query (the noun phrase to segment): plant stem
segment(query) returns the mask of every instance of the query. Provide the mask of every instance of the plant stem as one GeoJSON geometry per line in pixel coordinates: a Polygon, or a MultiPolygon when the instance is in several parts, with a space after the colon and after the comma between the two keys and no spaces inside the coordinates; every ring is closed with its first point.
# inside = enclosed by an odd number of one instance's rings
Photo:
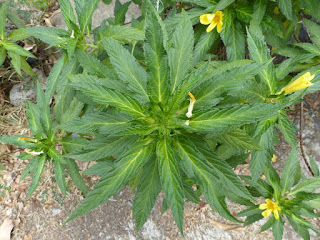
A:
{"type": "Polygon", "coordinates": [[[312,176],[314,177],[315,175],[313,171],[308,162],[304,152],[303,141],[303,135],[302,137],[303,131],[304,120],[303,113],[303,105],[304,105],[302,101],[300,104],[300,137],[299,135],[300,139],[300,147],[302,156],[307,167],[312,176]]]}

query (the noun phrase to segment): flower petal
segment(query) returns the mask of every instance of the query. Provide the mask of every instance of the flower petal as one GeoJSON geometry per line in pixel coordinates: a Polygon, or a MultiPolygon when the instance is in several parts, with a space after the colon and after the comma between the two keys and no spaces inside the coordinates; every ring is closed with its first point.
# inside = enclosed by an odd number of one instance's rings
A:
{"type": "Polygon", "coordinates": [[[273,213],[275,218],[278,219],[279,219],[279,215],[278,210],[274,210],[273,213]]]}
{"type": "Polygon", "coordinates": [[[267,209],[267,206],[269,205],[265,204],[260,204],[259,207],[260,210],[267,209]]]}
{"type": "Polygon", "coordinates": [[[265,218],[269,217],[272,212],[273,211],[266,209],[268,210],[263,211],[262,214],[265,218]]]}
{"type": "Polygon", "coordinates": [[[206,25],[210,24],[212,21],[214,17],[214,14],[204,14],[200,16],[200,23],[206,25]]]}
{"type": "Polygon", "coordinates": [[[208,32],[212,31],[216,26],[218,24],[213,22],[208,26],[209,27],[205,30],[208,32]]]}
{"type": "Polygon", "coordinates": [[[220,33],[221,33],[222,29],[222,22],[219,22],[217,25],[217,32],[220,33]]]}

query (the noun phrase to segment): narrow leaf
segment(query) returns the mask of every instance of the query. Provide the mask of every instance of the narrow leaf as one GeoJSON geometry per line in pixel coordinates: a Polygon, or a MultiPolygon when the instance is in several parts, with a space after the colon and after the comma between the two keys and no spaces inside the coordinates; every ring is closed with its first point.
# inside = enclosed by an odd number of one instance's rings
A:
{"type": "Polygon", "coordinates": [[[168,84],[167,80],[168,74],[168,66],[167,59],[165,56],[165,50],[163,44],[163,34],[161,26],[160,21],[162,21],[159,16],[155,9],[151,6],[149,6],[149,11],[146,17],[145,32],[146,30],[146,42],[144,45],[144,50],[147,66],[150,72],[150,77],[148,77],[148,83],[150,90],[150,97],[153,102],[158,103],[164,103],[167,101],[169,93],[168,92],[168,84]]]}
{"type": "Polygon", "coordinates": [[[91,99],[96,102],[100,104],[106,105],[110,105],[119,108],[125,112],[138,117],[145,117],[142,107],[139,102],[129,96],[125,96],[125,95],[104,87],[98,84],[86,82],[78,82],[76,83],[70,84],[75,88],[82,91],[86,95],[91,99]]]}
{"type": "Polygon", "coordinates": [[[148,149],[148,147],[144,147],[147,141],[139,141],[134,147],[127,150],[117,162],[115,165],[114,169],[101,178],[99,181],[89,193],[87,197],[77,209],[73,213],[67,220],[67,222],[86,213],[90,211],[109,199],[109,198],[115,194],[127,183],[129,179],[133,177],[140,168],[147,162],[150,157],[151,153],[151,149],[148,149]]]}
{"type": "Polygon", "coordinates": [[[233,18],[230,12],[227,12],[224,16],[223,23],[224,25],[224,29],[221,34],[221,37],[226,47],[228,60],[231,61],[237,60],[246,58],[245,57],[245,41],[244,32],[240,23],[233,20],[233,18]]]}
{"type": "Polygon", "coordinates": [[[78,16],[81,32],[82,30],[82,33],[90,34],[92,21],[92,16],[98,5],[99,1],[100,0],[92,0],[90,1],[86,1],[83,6],[80,13],[80,15],[78,11],[78,16]]]}
{"type": "Polygon", "coordinates": [[[46,154],[42,154],[38,159],[37,169],[34,175],[31,183],[29,189],[28,193],[27,198],[28,199],[36,189],[39,186],[40,178],[43,172],[45,163],[46,161],[46,154]]]}
{"type": "Polygon", "coordinates": [[[146,85],[147,81],[146,76],[146,72],[130,53],[122,46],[114,40],[106,38],[103,38],[103,44],[110,58],[111,62],[118,74],[121,80],[128,84],[128,87],[133,91],[139,93],[141,98],[144,102],[148,102],[149,98],[146,89],[146,85]]]}
{"type": "Polygon", "coordinates": [[[183,228],[184,206],[184,196],[182,183],[179,171],[179,167],[174,156],[174,152],[168,139],[164,138],[158,142],[156,151],[159,164],[159,170],[161,182],[162,187],[165,193],[166,199],[171,209],[174,218],[181,233],[183,234],[183,228]]]}
{"type": "Polygon", "coordinates": [[[158,164],[155,158],[152,158],[144,167],[143,171],[142,176],[139,183],[137,192],[134,199],[133,206],[133,216],[136,221],[136,227],[137,233],[144,224],[148,218],[151,212],[161,188],[159,173],[158,164]]]}
{"type": "Polygon", "coordinates": [[[57,83],[58,85],[58,80],[62,69],[65,63],[66,57],[66,56],[64,53],[58,60],[54,66],[51,70],[49,75],[47,79],[46,90],[45,95],[46,103],[49,104],[54,93],[56,89],[57,83]]]}
{"type": "Polygon", "coordinates": [[[185,77],[188,71],[190,70],[192,62],[192,51],[194,42],[192,24],[187,14],[183,11],[180,21],[175,30],[172,37],[172,46],[168,50],[168,58],[170,71],[171,89],[172,94],[176,88],[185,77]]]}
{"type": "Polygon", "coordinates": [[[296,172],[299,165],[298,154],[298,152],[296,148],[293,148],[291,152],[290,153],[283,170],[282,172],[281,183],[280,181],[282,191],[282,195],[284,195],[286,191],[290,190],[294,183],[294,174],[292,174],[296,172]]]}
{"type": "Polygon", "coordinates": [[[79,172],[79,169],[76,163],[73,159],[67,159],[66,162],[68,162],[64,165],[68,171],[69,174],[71,178],[77,187],[85,194],[87,194],[88,190],[88,188],[85,183],[79,172]]]}
{"type": "Polygon", "coordinates": [[[53,162],[55,176],[59,187],[61,191],[64,196],[66,195],[66,188],[65,175],[65,171],[63,166],[59,161],[55,160],[53,162]]]}

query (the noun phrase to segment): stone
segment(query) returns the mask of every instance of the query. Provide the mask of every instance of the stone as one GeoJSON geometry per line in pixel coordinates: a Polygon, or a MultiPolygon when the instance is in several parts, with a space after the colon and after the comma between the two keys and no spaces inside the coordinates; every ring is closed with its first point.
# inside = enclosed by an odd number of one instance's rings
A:
{"type": "MultiPolygon", "coordinates": [[[[25,80],[24,78],[24,82],[14,85],[11,89],[9,95],[10,103],[15,106],[19,106],[23,104],[26,100],[36,99],[36,85],[34,81],[30,78],[26,78],[25,80]]],[[[39,70],[35,68],[34,67],[33,72],[37,75],[39,83],[42,83],[42,88],[45,89],[46,79],[44,73],[39,70]]]]}
{"type": "MultiPolygon", "coordinates": [[[[102,22],[104,20],[111,17],[114,17],[114,12],[115,0],[113,0],[111,4],[107,5],[102,2],[99,3],[97,8],[93,15],[92,20],[92,28],[99,26],[102,22]]],[[[131,3],[128,10],[126,14],[126,18],[125,22],[130,22],[132,18],[132,17],[137,18],[141,16],[141,10],[137,4],[131,3]]],[[[54,15],[51,16],[51,24],[55,27],[67,30],[67,26],[65,24],[63,20],[61,11],[57,11],[54,15]]],[[[122,4],[128,1],[126,0],[119,0],[122,4]]],[[[73,0],[71,2],[74,8],[75,4],[73,0]]]]}

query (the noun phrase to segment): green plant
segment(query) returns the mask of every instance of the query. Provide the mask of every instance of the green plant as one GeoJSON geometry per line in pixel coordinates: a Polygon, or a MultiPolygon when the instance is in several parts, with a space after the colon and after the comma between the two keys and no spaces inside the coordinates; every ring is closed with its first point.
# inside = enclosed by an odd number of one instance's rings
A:
{"type": "Polygon", "coordinates": [[[37,58],[33,54],[21,47],[17,44],[15,42],[29,37],[29,34],[26,33],[26,29],[24,25],[21,21],[12,11],[8,9],[8,3],[10,2],[6,1],[0,4],[0,66],[3,64],[8,54],[11,60],[11,63],[17,73],[22,76],[21,70],[22,70],[31,76],[35,75],[26,60],[26,58],[37,58]],[[18,28],[18,29],[11,31],[9,35],[7,35],[6,26],[6,20],[7,16],[18,28]]]}
{"type": "Polygon", "coordinates": [[[31,4],[36,8],[39,10],[44,9],[44,10],[49,6],[50,2],[49,0],[19,0],[20,3],[22,1],[27,4],[28,8],[29,6],[30,8],[31,4]]]}
{"type": "MultiPolygon", "coordinates": [[[[157,2],[142,1],[143,16],[138,19],[132,19],[131,26],[124,25],[124,17],[129,5],[116,3],[115,18],[107,19],[109,26],[104,22],[92,31],[91,19],[99,1],[75,1],[79,27],[69,0],[60,0],[62,14],[69,30],[41,27],[34,27],[27,30],[28,34],[58,48],[64,53],[50,73],[45,94],[39,84],[37,105],[27,102],[28,121],[34,138],[19,136],[1,136],[0,141],[31,149],[21,157],[33,157],[25,171],[34,175],[28,196],[36,189],[45,162],[52,160],[57,181],[61,191],[65,194],[64,168],[72,164],[76,168],[75,160],[97,162],[83,173],[102,176],[76,211],[69,217],[67,222],[88,212],[107,200],[128,183],[132,189],[137,188],[133,208],[137,231],[141,228],[147,219],[160,192],[164,191],[163,212],[169,207],[179,228],[183,234],[183,216],[185,199],[199,204],[199,196],[203,194],[210,206],[226,219],[237,222],[242,222],[229,212],[225,199],[250,207],[237,216],[248,216],[244,224],[250,224],[273,213],[274,215],[262,229],[273,227],[275,239],[281,239],[285,217],[301,236],[308,240],[307,228],[317,231],[303,216],[318,216],[313,209],[318,209],[319,194],[312,193],[320,187],[319,175],[313,163],[313,170],[318,176],[308,179],[302,176],[297,156],[297,143],[294,125],[286,114],[286,107],[298,103],[304,95],[320,89],[320,66],[314,61],[312,65],[305,65],[298,73],[290,58],[280,64],[275,64],[267,44],[272,43],[264,21],[274,15],[275,1],[259,1],[262,11],[258,14],[238,16],[239,9],[257,8],[251,1],[212,1],[200,0],[178,5],[166,0],[165,7],[171,4],[172,10],[164,21],[165,12],[157,7],[157,2]],[[216,31],[206,32],[206,26],[198,24],[201,15],[219,10],[224,15],[219,27],[229,61],[212,61],[216,56],[212,54],[219,44],[219,35],[216,31]],[[281,178],[270,164],[278,138],[277,128],[292,148],[281,178]],[[250,176],[237,176],[232,169],[243,163],[250,154],[250,176]],[[264,197],[269,205],[259,204],[255,197],[264,197]],[[56,91],[54,106],[50,109],[50,101],[56,91]],[[55,149],[61,145],[61,154],[55,149]],[[266,181],[262,180],[262,174],[266,176],[266,181]],[[263,208],[269,210],[262,215],[263,208]],[[74,133],[79,135],[72,139],[74,133]]],[[[285,16],[294,22],[295,11],[300,11],[300,5],[294,0],[291,8],[284,8],[283,1],[278,0],[279,8],[284,14],[276,18],[282,23],[285,16]],[[294,13],[289,17],[291,9],[294,13]]],[[[74,182],[85,189],[80,175],[76,172],[74,182]]],[[[280,35],[282,40],[291,35],[293,31],[289,29],[280,35]]],[[[296,60],[297,64],[304,63],[303,57],[296,60]]],[[[273,31],[283,30],[280,26],[273,31]]]]}

